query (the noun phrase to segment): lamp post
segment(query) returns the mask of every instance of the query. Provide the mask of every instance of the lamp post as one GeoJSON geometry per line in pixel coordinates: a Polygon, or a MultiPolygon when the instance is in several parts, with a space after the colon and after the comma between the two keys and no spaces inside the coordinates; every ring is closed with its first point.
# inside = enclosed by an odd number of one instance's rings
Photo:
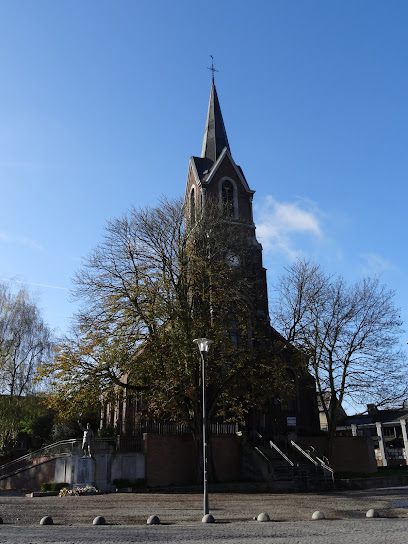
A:
{"type": "Polygon", "coordinates": [[[208,485],[207,458],[207,429],[206,406],[205,365],[208,351],[213,341],[205,338],[200,338],[192,341],[197,344],[201,355],[202,367],[202,414],[203,436],[203,472],[204,494],[204,517],[209,514],[208,485]]]}

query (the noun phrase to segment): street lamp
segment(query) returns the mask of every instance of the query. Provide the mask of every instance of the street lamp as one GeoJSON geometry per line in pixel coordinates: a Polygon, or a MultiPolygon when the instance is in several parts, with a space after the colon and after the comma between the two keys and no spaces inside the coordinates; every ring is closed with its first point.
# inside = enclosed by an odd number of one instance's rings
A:
{"type": "Polygon", "coordinates": [[[204,489],[204,514],[203,521],[211,521],[205,517],[209,514],[208,487],[207,456],[207,429],[206,406],[205,365],[208,351],[213,341],[205,338],[200,338],[192,341],[197,344],[197,345],[201,355],[202,367],[202,413],[203,435],[203,467],[204,489]]]}

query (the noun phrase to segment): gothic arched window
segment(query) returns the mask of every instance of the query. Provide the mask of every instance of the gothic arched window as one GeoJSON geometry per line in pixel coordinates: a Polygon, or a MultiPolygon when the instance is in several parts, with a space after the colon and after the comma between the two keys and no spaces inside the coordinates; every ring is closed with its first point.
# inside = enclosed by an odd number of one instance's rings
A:
{"type": "Polygon", "coordinates": [[[192,188],[190,194],[190,219],[192,223],[194,223],[196,219],[196,215],[195,196],[195,192],[194,188],[192,188]]]}
{"type": "Polygon", "coordinates": [[[223,206],[224,214],[229,217],[234,217],[234,188],[232,182],[227,180],[222,183],[222,202],[223,206]]]}

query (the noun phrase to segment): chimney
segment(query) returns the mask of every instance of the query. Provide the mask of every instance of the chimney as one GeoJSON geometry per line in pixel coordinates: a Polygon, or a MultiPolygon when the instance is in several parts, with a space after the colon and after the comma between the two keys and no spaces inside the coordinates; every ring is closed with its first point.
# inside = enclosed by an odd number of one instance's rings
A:
{"type": "Polygon", "coordinates": [[[369,415],[375,415],[379,413],[379,411],[376,405],[374,404],[367,404],[367,410],[369,415]]]}

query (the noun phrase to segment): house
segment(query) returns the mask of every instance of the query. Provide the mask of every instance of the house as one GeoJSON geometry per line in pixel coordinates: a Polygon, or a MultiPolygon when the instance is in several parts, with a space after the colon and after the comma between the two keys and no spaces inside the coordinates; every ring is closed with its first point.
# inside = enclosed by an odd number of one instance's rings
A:
{"type": "Polygon", "coordinates": [[[367,413],[344,417],[342,423],[337,427],[336,436],[365,436],[370,438],[372,442],[372,446],[378,466],[403,466],[407,465],[408,440],[407,434],[408,407],[405,402],[401,407],[388,409],[380,409],[374,404],[367,404],[367,413]]]}

